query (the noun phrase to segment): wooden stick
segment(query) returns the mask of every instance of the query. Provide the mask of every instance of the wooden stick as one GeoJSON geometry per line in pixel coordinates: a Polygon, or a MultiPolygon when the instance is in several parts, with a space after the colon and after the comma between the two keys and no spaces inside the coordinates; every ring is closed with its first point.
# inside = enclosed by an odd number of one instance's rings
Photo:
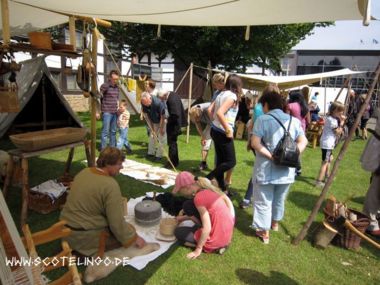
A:
{"type": "Polygon", "coordinates": [[[191,63],[190,66],[189,70],[190,70],[189,88],[188,106],[187,119],[187,130],[186,143],[189,143],[190,125],[190,111],[192,94],[192,90],[193,72],[193,63],[191,63]]]}
{"type": "Polygon", "coordinates": [[[334,102],[336,102],[340,96],[344,88],[351,82],[352,76],[353,75],[349,75],[349,76],[345,81],[343,85],[337,95],[335,99],[334,98],[334,102]]]}
{"type": "MultiPolygon", "coordinates": [[[[91,90],[95,95],[97,91],[97,61],[98,37],[97,39],[98,32],[97,34],[96,29],[95,27],[92,31],[92,42],[91,53],[92,63],[95,67],[95,72],[91,72],[91,90]]],[[[95,165],[96,149],[96,119],[97,103],[96,99],[92,96],[91,97],[91,165],[95,165]]]]}
{"type": "Polygon", "coordinates": [[[297,236],[292,242],[293,245],[297,245],[303,240],[306,235],[309,228],[314,220],[331,185],[333,180],[337,173],[340,163],[344,156],[350,143],[355,131],[359,124],[362,116],[370,102],[372,95],[380,75],[380,62],[376,70],[374,78],[367,96],[365,101],[360,110],[355,120],[354,124],[349,131],[348,137],[345,140],[343,145],[333,166],[332,171],[317,201],[314,206],[312,211],[303,227],[297,236]]]}
{"type": "Polygon", "coordinates": [[[74,16],[70,16],[69,19],[69,28],[70,40],[70,44],[73,45],[75,51],[76,49],[76,35],[75,22],[75,18],[74,16]]]}
{"type": "Polygon", "coordinates": [[[8,0],[1,0],[1,6],[2,24],[3,41],[3,45],[8,46],[10,43],[10,32],[9,15],[9,11],[8,0]]]}
{"type": "Polygon", "coordinates": [[[180,82],[175,89],[174,92],[177,92],[179,88],[183,82],[187,75],[190,70],[190,67],[192,66],[190,66],[185,73],[180,82]]]}

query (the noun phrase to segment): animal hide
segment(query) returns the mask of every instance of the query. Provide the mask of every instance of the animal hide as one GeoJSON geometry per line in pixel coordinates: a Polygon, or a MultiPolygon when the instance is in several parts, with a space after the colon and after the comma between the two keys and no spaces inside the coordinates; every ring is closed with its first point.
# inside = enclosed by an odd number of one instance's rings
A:
{"type": "MultiPolygon", "coordinates": [[[[148,243],[142,248],[138,248],[135,244],[127,248],[122,247],[109,251],[105,252],[103,259],[114,260],[121,260],[127,257],[130,259],[136,256],[140,256],[145,255],[158,250],[161,246],[157,243],[148,243]]],[[[100,279],[104,278],[114,271],[118,265],[113,262],[109,264],[106,264],[102,262],[101,263],[88,266],[85,271],[84,276],[84,281],[87,283],[93,282],[100,279]]]]}

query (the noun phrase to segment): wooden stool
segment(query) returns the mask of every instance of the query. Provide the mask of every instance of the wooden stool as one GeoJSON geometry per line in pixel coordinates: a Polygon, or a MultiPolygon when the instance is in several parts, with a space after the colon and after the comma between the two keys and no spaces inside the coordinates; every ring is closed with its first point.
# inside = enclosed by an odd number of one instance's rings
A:
{"type": "Polygon", "coordinates": [[[3,193],[4,197],[6,197],[8,190],[9,185],[11,184],[14,167],[14,159],[17,158],[21,160],[22,180],[22,197],[21,218],[20,216],[21,226],[22,226],[26,223],[30,189],[29,184],[29,173],[28,158],[35,157],[44,154],[58,151],[66,149],[70,149],[68,157],[66,163],[64,171],[64,176],[69,174],[70,169],[74,153],[74,148],[78,146],[84,145],[85,149],[86,157],[90,167],[89,145],[89,141],[82,141],[68,144],[31,152],[24,152],[19,149],[14,149],[7,152],[10,156],[7,167],[7,173],[3,188],[3,193]]]}

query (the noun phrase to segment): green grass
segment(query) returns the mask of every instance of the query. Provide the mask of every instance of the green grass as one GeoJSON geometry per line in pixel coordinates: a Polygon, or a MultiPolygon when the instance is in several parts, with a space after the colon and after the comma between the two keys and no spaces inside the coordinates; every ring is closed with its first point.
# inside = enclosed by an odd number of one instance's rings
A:
{"type": "MultiPolygon", "coordinates": [[[[305,240],[298,246],[291,245],[291,240],[299,233],[320,193],[320,189],[314,188],[312,184],[318,172],[321,158],[320,149],[307,149],[303,156],[303,176],[292,185],[286,204],[285,218],[280,224],[280,231],[271,233],[270,245],[264,245],[254,237],[253,232],[249,227],[252,221],[252,209],[238,210],[238,203],[245,192],[248,181],[252,173],[253,155],[245,150],[245,141],[235,141],[238,163],[234,171],[232,189],[238,193],[233,199],[237,213],[237,221],[231,246],[223,256],[212,254],[202,254],[198,259],[190,261],[185,258],[190,249],[175,245],[167,252],[152,262],[142,272],[129,267],[120,267],[107,278],[95,284],[270,284],[380,284],[379,259],[379,251],[362,241],[362,248],[356,252],[330,245],[326,250],[318,250],[311,245],[315,231],[323,217],[322,212],[318,214],[317,220],[313,223],[305,240]],[[347,262],[352,265],[344,266],[342,262],[347,262]]],[[[366,142],[360,140],[352,142],[329,192],[335,195],[339,201],[345,200],[351,195],[355,195],[348,203],[350,207],[361,210],[365,194],[369,184],[369,174],[361,169],[358,160],[366,142]]],[[[46,180],[57,177],[63,173],[67,150],[32,159],[30,163],[30,184],[33,186],[46,180]]],[[[198,166],[200,158],[200,149],[199,138],[192,127],[189,145],[185,143],[187,137],[183,135],[179,137],[180,160],[179,170],[190,170],[198,166]]],[[[133,148],[132,159],[145,162],[147,136],[144,125],[137,117],[133,115],[129,135],[133,148]]],[[[138,197],[149,191],[162,189],[119,175],[116,179],[120,184],[123,194],[128,197],[138,197]]],[[[55,212],[48,215],[42,215],[29,211],[28,221],[33,232],[45,228],[58,221],[59,212],[55,212]]],[[[20,201],[20,188],[11,188],[8,201],[11,212],[17,224],[19,223],[20,201]]],[[[71,173],[75,174],[85,166],[82,162],[85,158],[83,150],[77,147],[75,154],[71,173]]],[[[57,251],[60,243],[53,243],[49,246],[43,246],[38,251],[44,255],[51,255],[57,251]]],[[[0,148],[7,149],[12,147],[8,140],[0,142],[0,148]]],[[[89,114],[80,114],[82,121],[89,126],[89,114]]],[[[213,151],[210,152],[209,165],[213,163],[213,151]]],[[[101,124],[98,121],[98,138],[101,124]]]]}

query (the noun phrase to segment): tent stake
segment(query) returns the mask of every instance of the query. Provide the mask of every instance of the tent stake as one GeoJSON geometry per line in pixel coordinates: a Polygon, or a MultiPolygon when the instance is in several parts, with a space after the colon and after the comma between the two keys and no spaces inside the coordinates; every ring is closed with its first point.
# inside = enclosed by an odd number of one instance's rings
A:
{"type": "Polygon", "coordinates": [[[376,70],[370,89],[367,95],[366,99],[359,112],[355,120],[354,124],[349,131],[348,137],[345,140],[343,145],[333,166],[331,174],[328,178],[326,183],[312,211],[303,227],[297,236],[292,242],[293,245],[297,245],[303,240],[307,233],[307,232],[315,218],[330,187],[335,176],[336,176],[340,163],[344,156],[347,150],[352,138],[354,133],[360,122],[362,116],[370,102],[373,93],[376,85],[379,79],[380,71],[380,63],[379,63],[376,70]]]}

